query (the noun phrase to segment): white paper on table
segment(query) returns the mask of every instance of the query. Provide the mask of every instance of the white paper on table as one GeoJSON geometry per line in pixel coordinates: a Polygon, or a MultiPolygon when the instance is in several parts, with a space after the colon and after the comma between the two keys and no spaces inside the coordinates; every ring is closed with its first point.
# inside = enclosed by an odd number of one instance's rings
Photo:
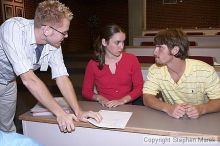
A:
{"type": "Polygon", "coordinates": [[[92,118],[89,118],[88,121],[92,124],[99,127],[112,128],[119,128],[124,129],[126,125],[132,114],[132,112],[126,112],[116,111],[100,110],[99,112],[103,118],[101,122],[99,123],[95,122],[97,121],[92,118]]]}
{"type": "MultiPolygon", "coordinates": [[[[31,110],[30,108],[30,112],[31,112],[33,116],[49,116],[54,114],[41,104],[39,103],[37,103],[31,110]]],[[[56,97],[54,98],[57,103],[61,106],[66,113],[71,113],[72,111],[70,107],[63,98],[64,97],[56,97]]]]}

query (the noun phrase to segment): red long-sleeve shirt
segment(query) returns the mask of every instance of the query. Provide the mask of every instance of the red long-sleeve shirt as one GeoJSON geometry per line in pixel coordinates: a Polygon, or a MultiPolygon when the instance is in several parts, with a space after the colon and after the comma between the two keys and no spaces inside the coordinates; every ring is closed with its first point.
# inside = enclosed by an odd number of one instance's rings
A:
{"type": "Polygon", "coordinates": [[[120,60],[116,65],[116,69],[115,74],[112,74],[110,70],[108,65],[105,64],[102,70],[98,70],[98,62],[92,60],[91,59],[87,65],[83,83],[82,94],[86,99],[92,100],[93,95],[95,94],[94,91],[94,86],[96,86],[96,91],[97,89],[98,94],[108,99],[109,100],[118,100],[122,98],[127,95],[130,95],[132,99],[133,100],[137,98],[142,95],[143,81],[143,79],[141,71],[141,67],[136,56],[124,52],[121,59],[120,60]]]}

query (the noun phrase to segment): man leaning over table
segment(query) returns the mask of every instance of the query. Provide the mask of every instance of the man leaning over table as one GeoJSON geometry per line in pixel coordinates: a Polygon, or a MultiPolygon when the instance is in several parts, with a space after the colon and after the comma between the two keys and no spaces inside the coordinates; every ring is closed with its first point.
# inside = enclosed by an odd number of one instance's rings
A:
{"type": "Polygon", "coordinates": [[[162,111],[166,113],[170,116],[178,119],[185,115],[190,118],[195,119],[205,114],[220,111],[220,81],[218,76],[216,72],[213,67],[209,65],[204,62],[198,60],[188,59],[189,42],[186,35],[182,30],[174,29],[170,29],[168,30],[161,31],[155,36],[154,40],[156,47],[154,51],[155,61],[156,63],[149,68],[149,72],[143,88],[143,99],[145,105],[158,110],[162,111]],[[161,100],[155,96],[159,93],[162,93],[162,100],[161,100]]]}
{"type": "Polygon", "coordinates": [[[36,10],[34,20],[29,20],[19,17],[15,17],[8,20],[1,25],[0,32],[0,110],[0,130],[5,131],[15,131],[16,129],[13,120],[15,114],[17,94],[16,77],[19,75],[23,83],[36,99],[54,113],[57,118],[57,121],[61,131],[66,132],[70,132],[74,130],[74,125],[73,120],[87,121],[87,117],[92,117],[100,123],[101,117],[98,113],[90,111],[86,112],[81,110],[78,104],[75,92],[72,84],[68,76],[67,70],[64,64],[61,47],[61,42],[68,37],[68,31],[73,15],[68,7],[56,0],[47,0],[40,3],[39,4],[36,10]],[[66,100],[74,111],[74,114],[66,114],[63,110],[53,98],[51,94],[43,82],[38,78],[34,72],[38,67],[42,71],[46,71],[49,65],[51,67],[52,79],[56,79],[56,84],[66,100]]]}

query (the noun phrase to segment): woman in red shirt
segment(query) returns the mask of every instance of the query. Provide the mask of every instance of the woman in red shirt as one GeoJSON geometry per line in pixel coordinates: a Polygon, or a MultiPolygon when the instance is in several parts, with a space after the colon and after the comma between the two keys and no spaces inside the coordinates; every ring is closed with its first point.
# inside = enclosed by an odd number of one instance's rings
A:
{"type": "Polygon", "coordinates": [[[141,67],[138,61],[137,57],[131,54],[123,52],[124,47],[125,35],[124,31],[117,25],[109,25],[104,27],[101,32],[94,44],[95,51],[95,55],[94,59],[91,59],[87,65],[84,79],[83,83],[82,94],[86,99],[97,101],[104,106],[109,107],[116,107],[116,106],[131,102],[137,98],[142,95],[143,79],[141,71],[141,67]]]}

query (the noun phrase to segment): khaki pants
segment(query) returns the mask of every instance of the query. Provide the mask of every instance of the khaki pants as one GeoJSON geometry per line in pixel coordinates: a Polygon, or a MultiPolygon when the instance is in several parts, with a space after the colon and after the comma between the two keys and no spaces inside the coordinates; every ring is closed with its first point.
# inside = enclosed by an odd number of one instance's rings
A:
{"type": "Polygon", "coordinates": [[[16,128],[13,121],[15,114],[16,109],[17,93],[17,85],[15,80],[7,85],[0,84],[0,130],[5,131],[15,131],[16,129],[16,128]]]}

